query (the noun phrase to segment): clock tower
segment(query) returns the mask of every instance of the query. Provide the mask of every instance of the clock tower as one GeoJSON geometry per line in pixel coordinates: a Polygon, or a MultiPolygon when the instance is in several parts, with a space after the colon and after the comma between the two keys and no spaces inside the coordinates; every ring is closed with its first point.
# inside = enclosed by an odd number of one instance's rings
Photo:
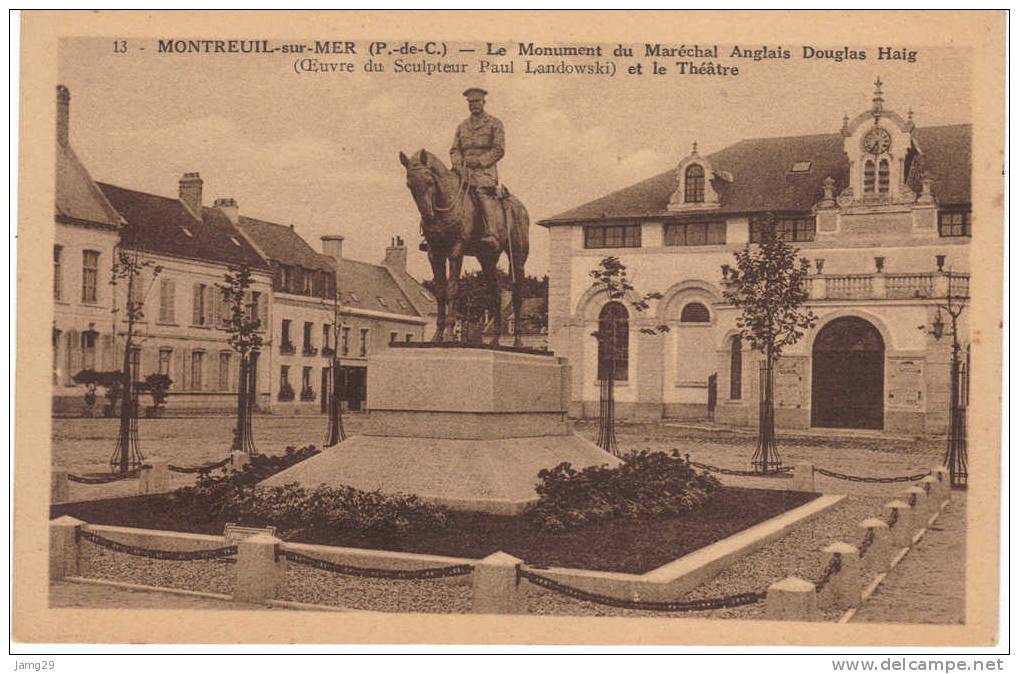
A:
{"type": "Polygon", "coordinates": [[[837,198],[838,205],[843,208],[879,206],[895,204],[913,204],[917,197],[906,184],[912,161],[918,152],[913,137],[912,111],[905,120],[894,111],[885,109],[881,81],[879,77],[875,83],[875,89],[871,109],[861,113],[851,120],[845,116],[841,132],[844,138],[844,149],[850,164],[850,182],[837,198]]]}

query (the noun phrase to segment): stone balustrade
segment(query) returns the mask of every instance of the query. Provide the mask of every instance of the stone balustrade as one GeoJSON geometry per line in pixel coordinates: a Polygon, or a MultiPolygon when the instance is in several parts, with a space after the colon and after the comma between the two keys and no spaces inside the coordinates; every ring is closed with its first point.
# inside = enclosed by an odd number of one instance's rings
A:
{"type": "Polygon", "coordinates": [[[874,299],[881,300],[906,299],[944,299],[950,295],[955,298],[969,298],[969,274],[943,272],[923,272],[918,273],[827,274],[812,275],[808,280],[810,300],[874,299]]]}

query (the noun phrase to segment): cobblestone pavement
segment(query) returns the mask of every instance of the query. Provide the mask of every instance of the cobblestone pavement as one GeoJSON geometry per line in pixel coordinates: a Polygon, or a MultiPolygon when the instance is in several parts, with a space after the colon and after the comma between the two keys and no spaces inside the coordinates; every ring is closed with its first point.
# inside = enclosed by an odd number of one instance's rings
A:
{"type": "MultiPolygon", "coordinates": [[[[686,599],[708,598],[764,589],[771,583],[792,574],[811,580],[821,575],[825,559],[820,550],[837,539],[858,545],[862,532],[857,525],[862,519],[883,514],[883,504],[902,493],[908,483],[880,484],[840,481],[816,475],[816,488],[818,492],[848,495],[841,503],[742,559],[689,594],[686,599]]],[[[953,505],[944,513],[937,530],[903,561],[901,581],[894,574],[860,614],[859,620],[906,622],[957,622],[961,613],[961,586],[952,581],[961,578],[961,551],[950,548],[964,539],[964,505],[953,505]],[[945,594],[933,602],[931,595],[945,594]]],[[[865,476],[891,476],[926,472],[942,458],[943,439],[886,438],[875,434],[839,434],[804,433],[779,437],[780,453],[788,466],[803,462],[849,474],[865,476]]],[[[734,469],[748,469],[754,448],[754,436],[744,431],[686,424],[658,423],[619,424],[618,445],[625,450],[678,450],[696,461],[734,469]]],[[[138,429],[146,456],[163,456],[183,466],[204,463],[224,457],[233,422],[228,418],[142,420],[138,429]]],[[[388,598],[380,581],[343,578],[344,591],[358,597],[357,609],[457,612],[467,610],[468,598],[455,586],[424,581],[408,583],[397,592],[407,597],[388,598]]],[[[54,462],[80,471],[104,469],[118,429],[114,420],[59,420],[54,420],[54,462]]],[[[280,453],[288,445],[321,444],[327,421],[321,416],[289,417],[264,416],[255,418],[256,447],[267,453],[280,453]]],[[[568,599],[534,587],[527,588],[530,612],[565,615],[642,615],[568,599]]],[[[94,486],[72,485],[72,498],[98,498],[135,493],[133,482],[94,486]]],[[[104,556],[96,557],[98,575],[138,582],[136,564],[120,564],[104,556]]],[[[763,604],[686,615],[682,617],[755,619],[763,617],[763,604]]],[[[783,480],[722,475],[721,481],[735,486],[781,488],[783,480]]],[[[315,601],[304,583],[287,583],[288,600],[315,601]]],[[[348,434],[357,434],[363,423],[362,415],[345,417],[348,434]]],[[[577,423],[577,432],[594,440],[598,427],[592,422],[577,423]]],[[[175,579],[182,573],[180,587],[192,587],[183,567],[172,572],[175,579]]],[[[345,603],[332,592],[321,598],[329,604],[345,603]]],[[[175,485],[190,483],[194,476],[174,475],[175,485]]],[[[330,579],[304,578],[312,584],[330,579]]]]}
{"type": "Polygon", "coordinates": [[[900,622],[905,612],[911,623],[963,624],[965,616],[965,529],[966,501],[964,493],[956,492],[934,525],[885,580],[856,614],[851,622],[900,622]]]}

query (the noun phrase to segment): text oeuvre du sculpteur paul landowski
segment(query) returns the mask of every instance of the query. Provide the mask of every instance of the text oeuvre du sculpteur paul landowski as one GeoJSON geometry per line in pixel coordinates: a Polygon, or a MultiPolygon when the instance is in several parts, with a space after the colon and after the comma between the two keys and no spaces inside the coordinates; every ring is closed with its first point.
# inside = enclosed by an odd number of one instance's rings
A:
{"type": "Polygon", "coordinates": [[[146,40],[113,39],[112,50],[115,54],[150,53],[170,57],[245,57],[271,59],[298,75],[338,75],[390,73],[426,76],[453,74],[492,76],[697,77],[736,77],[751,71],[756,64],[804,61],[839,64],[869,61],[911,63],[920,61],[920,51],[901,46],[742,45],[645,43],[637,44],[540,44],[532,42],[508,42],[450,43],[442,41],[402,41],[398,42],[322,39],[289,42],[261,39],[188,39],[162,38],[146,40]]]}

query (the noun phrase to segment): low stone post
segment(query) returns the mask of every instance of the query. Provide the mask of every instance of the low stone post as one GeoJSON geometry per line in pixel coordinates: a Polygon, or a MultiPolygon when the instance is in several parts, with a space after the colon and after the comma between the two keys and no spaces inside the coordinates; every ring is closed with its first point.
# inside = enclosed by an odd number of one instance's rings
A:
{"type": "Polygon", "coordinates": [[[70,500],[69,495],[69,482],[67,478],[68,471],[61,469],[54,469],[51,473],[51,503],[62,503],[70,500]]]}
{"type": "Polygon", "coordinates": [[[839,557],[839,569],[832,575],[823,594],[825,603],[838,609],[843,610],[860,605],[863,586],[863,581],[858,547],[840,541],[827,546],[823,551],[828,554],[829,564],[834,558],[839,557]]]}
{"type": "Polygon", "coordinates": [[[813,583],[794,576],[790,576],[769,586],[767,591],[766,604],[766,615],[768,619],[775,620],[802,621],[816,621],[820,619],[816,589],[813,583]]]}
{"type": "Polygon", "coordinates": [[[894,519],[894,524],[890,525],[891,540],[892,546],[896,549],[910,546],[912,541],[913,523],[913,516],[912,507],[903,501],[896,499],[884,505],[889,509],[891,515],[894,519]]]}
{"type": "Polygon", "coordinates": [[[913,486],[904,490],[903,494],[906,500],[912,504],[914,517],[913,526],[914,532],[927,527],[928,515],[928,508],[926,492],[921,487],[913,486]]]}
{"type": "Polygon", "coordinates": [[[472,612],[480,614],[522,614],[527,613],[525,598],[517,572],[523,561],[501,551],[497,551],[476,563],[472,575],[472,612]]]}
{"type": "Polygon", "coordinates": [[[797,463],[794,468],[792,481],[789,488],[789,491],[816,492],[815,484],[814,467],[813,463],[797,463]]]}
{"type": "Polygon", "coordinates": [[[139,483],[139,494],[152,494],[166,492],[169,488],[169,464],[167,459],[151,458],[146,460],[145,464],[141,467],[139,483]]]}
{"type": "Polygon", "coordinates": [[[50,580],[54,581],[70,576],[75,576],[79,574],[79,548],[77,538],[77,529],[84,524],[81,520],[65,515],[49,522],[49,566],[50,580]]]}
{"type": "Polygon", "coordinates": [[[937,479],[939,484],[939,503],[950,498],[951,490],[949,470],[944,466],[939,465],[932,467],[931,475],[937,479]]]}
{"type": "Polygon", "coordinates": [[[277,560],[277,546],[281,544],[280,539],[265,533],[260,533],[237,542],[238,552],[235,573],[233,600],[251,603],[264,603],[275,598],[284,572],[284,559],[277,560]]]}
{"type": "Polygon", "coordinates": [[[230,472],[238,472],[243,471],[250,461],[250,457],[247,453],[239,451],[234,451],[230,453],[230,472]]]}
{"type": "Polygon", "coordinates": [[[932,475],[928,475],[920,481],[919,486],[925,491],[928,515],[932,515],[939,512],[942,499],[939,493],[939,484],[937,478],[932,475]]]}
{"type": "Polygon", "coordinates": [[[865,550],[863,546],[859,549],[863,555],[861,559],[863,568],[874,573],[881,573],[889,570],[891,559],[891,533],[887,523],[879,518],[869,518],[860,522],[859,527],[864,530],[864,536],[871,541],[865,550]]]}

